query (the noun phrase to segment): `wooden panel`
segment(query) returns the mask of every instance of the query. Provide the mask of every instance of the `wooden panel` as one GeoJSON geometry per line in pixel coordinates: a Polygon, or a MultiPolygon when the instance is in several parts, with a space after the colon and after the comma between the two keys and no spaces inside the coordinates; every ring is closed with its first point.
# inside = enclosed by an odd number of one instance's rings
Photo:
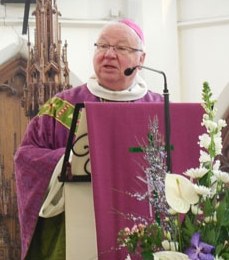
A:
{"type": "Polygon", "coordinates": [[[14,78],[13,75],[21,73],[22,75],[26,75],[26,71],[27,61],[21,57],[19,56],[20,57],[15,57],[10,60],[6,63],[0,65],[0,85],[7,82],[13,78],[14,78]]]}
{"type": "Polygon", "coordinates": [[[14,173],[13,158],[15,152],[22,139],[28,120],[24,114],[24,110],[21,106],[21,102],[22,92],[25,81],[25,76],[21,74],[19,68],[19,73],[15,75],[7,81],[10,83],[9,87],[15,90],[14,95],[12,91],[6,88],[2,88],[0,92],[0,168],[0,215],[1,219],[0,226],[0,259],[16,259],[20,259],[20,242],[18,218],[17,210],[15,177],[14,173]],[[1,255],[5,256],[1,258],[1,255]]]}

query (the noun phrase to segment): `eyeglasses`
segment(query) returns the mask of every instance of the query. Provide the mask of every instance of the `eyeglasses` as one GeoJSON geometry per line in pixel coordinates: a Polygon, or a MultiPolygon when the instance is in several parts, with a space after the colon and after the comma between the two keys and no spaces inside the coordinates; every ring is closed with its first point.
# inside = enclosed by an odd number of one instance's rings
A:
{"type": "Polygon", "coordinates": [[[97,49],[98,51],[103,52],[107,52],[110,48],[114,48],[112,49],[118,54],[125,55],[129,53],[138,52],[143,52],[143,50],[135,48],[125,46],[117,45],[112,45],[104,43],[94,43],[94,45],[97,49]]]}

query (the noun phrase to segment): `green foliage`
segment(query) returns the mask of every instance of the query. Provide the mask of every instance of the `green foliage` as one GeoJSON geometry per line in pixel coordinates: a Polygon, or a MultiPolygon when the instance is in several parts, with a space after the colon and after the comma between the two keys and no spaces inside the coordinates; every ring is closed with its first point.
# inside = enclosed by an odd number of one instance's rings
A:
{"type": "Polygon", "coordinates": [[[144,226],[146,225],[136,225],[130,230],[126,228],[119,231],[118,238],[118,244],[127,248],[129,253],[141,252],[140,253],[141,255],[144,260],[153,259],[153,252],[159,250],[157,249],[161,247],[161,243],[163,239],[163,230],[158,224],[154,223],[144,226]]]}
{"type": "MultiPolygon", "coordinates": [[[[119,245],[126,247],[129,253],[137,253],[141,255],[143,260],[152,260],[154,252],[164,250],[163,242],[168,241],[170,248],[165,250],[172,250],[172,244],[175,245],[175,249],[183,252],[191,246],[198,253],[200,249],[195,243],[191,243],[194,234],[198,233],[198,243],[202,242],[209,245],[211,252],[206,253],[225,260],[229,259],[229,173],[220,171],[220,164],[218,158],[220,156],[222,147],[221,130],[227,123],[223,120],[215,121],[216,108],[215,107],[216,101],[212,97],[212,93],[208,83],[204,81],[202,92],[203,107],[205,112],[203,116],[202,124],[206,129],[206,133],[199,137],[200,153],[200,167],[195,169],[189,169],[185,174],[191,179],[191,186],[195,185],[195,194],[198,194],[199,201],[194,204],[190,203],[190,210],[180,218],[178,211],[176,217],[166,207],[164,201],[160,199],[160,203],[154,205],[154,212],[160,212],[156,216],[164,215],[165,217],[160,219],[160,222],[155,221],[146,225],[135,225],[131,230],[127,228],[120,231],[118,237],[118,241],[119,245]],[[162,206],[164,211],[159,211],[162,206]],[[211,250],[214,246],[214,251],[211,250]]],[[[150,159],[150,169],[147,171],[154,173],[150,177],[154,182],[162,175],[164,167],[164,162],[161,158],[160,142],[161,138],[157,139],[158,135],[156,135],[158,128],[157,123],[152,132],[153,134],[148,136],[149,148],[148,150],[143,149],[143,152],[147,152],[150,159]]],[[[151,191],[151,197],[153,201],[163,198],[163,192],[159,196],[155,196],[155,189],[151,191]]],[[[182,197],[182,188],[184,187],[179,186],[180,200],[188,199],[182,197]]],[[[147,183],[149,188],[154,185],[151,183],[147,183]]],[[[166,187],[162,185],[160,186],[165,189],[166,187]]],[[[189,256],[190,260],[194,256],[189,256]]],[[[174,193],[168,193],[172,196],[174,193]]]]}
{"type": "Polygon", "coordinates": [[[186,214],[185,219],[182,225],[182,232],[185,248],[187,246],[193,233],[198,232],[202,235],[200,240],[215,247],[215,256],[222,257],[224,259],[228,259],[229,229],[229,191],[227,185],[223,180],[228,178],[221,178],[222,175],[227,176],[228,173],[220,172],[220,169],[216,167],[217,163],[217,157],[220,153],[217,149],[216,136],[221,141],[221,127],[222,122],[218,123],[214,121],[215,113],[216,113],[215,106],[216,101],[212,99],[212,92],[207,82],[204,82],[202,96],[204,103],[202,104],[206,113],[203,119],[203,121],[210,139],[210,143],[206,146],[203,145],[202,149],[209,154],[209,160],[207,161],[200,162],[200,167],[203,167],[208,170],[204,176],[196,180],[196,184],[206,187],[210,189],[210,194],[205,196],[201,196],[198,205],[202,212],[196,215],[194,215],[191,211],[186,214]]]}

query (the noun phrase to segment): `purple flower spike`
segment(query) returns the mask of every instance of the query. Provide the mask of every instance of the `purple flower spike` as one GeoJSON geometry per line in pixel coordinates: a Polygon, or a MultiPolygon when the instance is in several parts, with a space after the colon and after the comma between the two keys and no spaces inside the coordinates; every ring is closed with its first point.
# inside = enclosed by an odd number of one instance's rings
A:
{"type": "Polygon", "coordinates": [[[200,233],[194,233],[191,240],[191,246],[187,249],[185,253],[189,256],[189,259],[194,260],[214,260],[214,256],[211,254],[214,249],[214,246],[208,244],[201,241],[200,238],[200,233]]]}

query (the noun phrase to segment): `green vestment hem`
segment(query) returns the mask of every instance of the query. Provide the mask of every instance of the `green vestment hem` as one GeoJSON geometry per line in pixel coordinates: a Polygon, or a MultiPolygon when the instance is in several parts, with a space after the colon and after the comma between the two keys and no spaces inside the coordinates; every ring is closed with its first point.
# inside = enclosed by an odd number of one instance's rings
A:
{"type": "Polygon", "coordinates": [[[65,216],[64,212],[56,216],[49,218],[43,218],[39,217],[34,234],[27,256],[26,255],[26,260],[65,260],[65,216]]]}

